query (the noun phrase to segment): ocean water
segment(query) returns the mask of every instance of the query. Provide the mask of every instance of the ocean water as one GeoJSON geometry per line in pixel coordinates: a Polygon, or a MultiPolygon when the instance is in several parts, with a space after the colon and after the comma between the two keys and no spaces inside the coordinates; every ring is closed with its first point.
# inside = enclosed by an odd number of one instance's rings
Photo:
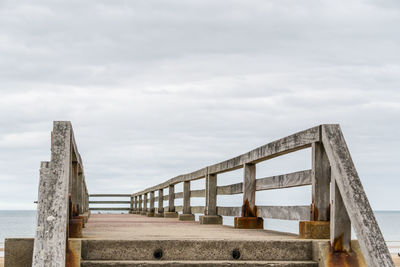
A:
{"type": "MultiPolygon", "coordinates": [[[[4,248],[4,239],[10,237],[34,237],[34,232],[36,220],[36,211],[28,210],[30,211],[8,211],[0,210],[0,248],[4,248]]],[[[375,215],[378,221],[381,230],[387,243],[391,253],[400,253],[400,211],[375,211],[375,215]]],[[[298,221],[290,221],[265,219],[264,223],[266,229],[288,232],[294,233],[298,233],[298,221]]],[[[233,217],[224,217],[224,224],[233,225],[233,217]]],[[[0,257],[3,256],[3,252],[0,252],[0,257]]],[[[355,234],[352,238],[356,239],[355,234]]]]}

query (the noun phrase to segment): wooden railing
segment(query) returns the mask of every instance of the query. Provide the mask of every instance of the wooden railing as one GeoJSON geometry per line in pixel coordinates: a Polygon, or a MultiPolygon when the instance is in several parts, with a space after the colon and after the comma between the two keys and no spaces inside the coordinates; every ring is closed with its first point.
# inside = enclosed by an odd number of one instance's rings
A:
{"type": "Polygon", "coordinates": [[[180,175],[162,183],[133,194],[133,213],[147,214],[147,216],[162,215],[166,216],[181,211],[183,220],[190,218],[194,219],[193,213],[204,213],[200,218],[200,223],[222,223],[222,216],[235,216],[235,228],[263,228],[263,218],[269,218],[289,220],[302,220],[319,223],[319,227],[326,223],[333,251],[340,252],[347,252],[351,250],[351,224],[353,226],[363,254],[368,266],[394,266],[388,250],[353,163],[339,125],[320,125],[275,141],[233,158],[201,169],[188,174],[180,175]],[[312,169],[282,175],[256,179],[256,169],[257,163],[289,153],[312,147],[312,169]],[[306,185],[312,185],[312,202],[310,206],[255,206],[255,191],[278,189],[306,185]],[[223,173],[235,170],[244,168],[242,183],[223,186],[217,186],[217,175],[223,173]],[[217,205],[217,195],[231,195],[233,194],[243,194],[243,205],[239,207],[221,207],[217,205]],[[190,183],[199,179],[205,179],[205,190],[190,190],[190,183]],[[191,206],[189,200],[194,197],[205,197],[207,206],[191,206]],[[179,183],[183,183],[183,192],[175,193],[175,186],[179,183]],[[175,206],[174,199],[183,199],[183,206],[175,206]],[[169,191],[168,196],[163,193],[167,187],[169,191]],[[168,200],[168,207],[163,205],[164,200],[168,200]],[[154,207],[157,200],[158,208],[154,207]],[[154,196],[157,191],[159,196],[154,196]]]}
{"type": "Polygon", "coordinates": [[[90,194],[89,197],[89,210],[94,211],[132,211],[133,209],[132,195],[130,194],[90,194]],[[105,204],[109,205],[107,207],[103,206],[98,206],[98,204],[105,204]],[[115,200],[115,198],[121,199],[122,198],[129,198],[126,200],[115,200]],[[102,198],[102,200],[90,200],[94,198],[102,198]],[[103,200],[104,198],[107,199],[114,199],[112,200],[103,200]],[[116,207],[111,207],[111,205],[116,205],[116,207]],[[129,206],[126,205],[129,204],[129,206]],[[120,205],[122,204],[123,206],[120,205]]]}
{"type": "Polygon", "coordinates": [[[65,266],[66,261],[67,241],[75,227],[82,227],[83,221],[83,217],[88,217],[88,193],[82,160],[78,151],[72,128],[71,123],[66,121],[55,121],[51,137],[51,160],[48,162],[42,162],[40,169],[40,177],[38,197],[37,216],[37,224],[34,242],[33,263],[32,265],[36,267],[51,266],[65,266]]]}

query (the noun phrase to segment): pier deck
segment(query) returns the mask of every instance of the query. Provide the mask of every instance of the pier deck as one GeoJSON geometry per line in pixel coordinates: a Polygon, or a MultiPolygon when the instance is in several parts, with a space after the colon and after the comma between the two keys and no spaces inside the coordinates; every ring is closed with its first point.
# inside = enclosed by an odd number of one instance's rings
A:
{"type": "Polygon", "coordinates": [[[269,240],[298,239],[297,235],[273,231],[252,229],[253,230],[243,229],[236,229],[232,226],[220,225],[203,225],[193,221],[181,221],[171,218],[146,217],[134,214],[92,214],[88,222],[83,230],[83,239],[100,239],[155,240],[249,240],[269,240]]]}

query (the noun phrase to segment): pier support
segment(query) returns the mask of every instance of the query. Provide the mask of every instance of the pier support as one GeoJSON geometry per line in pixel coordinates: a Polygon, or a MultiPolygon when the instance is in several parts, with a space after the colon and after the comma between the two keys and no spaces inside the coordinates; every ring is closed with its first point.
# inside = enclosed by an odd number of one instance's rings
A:
{"type": "Polygon", "coordinates": [[[223,221],[222,216],[217,215],[217,175],[215,174],[209,174],[207,168],[206,179],[206,200],[205,215],[199,217],[200,224],[222,224],[223,221]]]}
{"type": "Polygon", "coordinates": [[[164,217],[164,213],[163,202],[164,202],[163,189],[159,189],[158,192],[158,204],[157,213],[155,213],[155,217],[164,217]]]}
{"type": "Polygon", "coordinates": [[[330,185],[331,179],[330,164],[324,148],[322,142],[314,142],[312,145],[312,193],[311,216],[310,221],[299,221],[299,234],[300,238],[309,239],[329,239],[330,233],[330,185]]]}
{"type": "Polygon", "coordinates": [[[150,194],[150,207],[146,215],[148,216],[146,217],[154,217],[154,210],[155,212],[154,203],[155,205],[154,191],[151,191],[150,194]]]}
{"type": "Polygon", "coordinates": [[[241,229],[264,229],[264,223],[263,218],[257,216],[257,208],[255,205],[256,180],[256,168],[255,164],[244,164],[244,171],[243,194],[243,203],[241,217],[234,217],[234,227],[241,229]]]}
{"type": "Polygon", "coordinates": [[[164,217],[167,218],[178,218],[178,214],[175,210],[175,203],[174,205],[175,196],[174,185],[170,185],[169,188],[169,196],[168,194],[169,202],[168,211],[164,211],[164,217]]]}
{"type": "Polygon", "coordinates": [[[184,193],[183,200],[183,213],[178,216],[179,220],[184,221],[194,221],[195,219],[195,218],[194,214],[191,213],[190,196],[190,181],[186,181],[184,182],[183,195],[184,193]]]}

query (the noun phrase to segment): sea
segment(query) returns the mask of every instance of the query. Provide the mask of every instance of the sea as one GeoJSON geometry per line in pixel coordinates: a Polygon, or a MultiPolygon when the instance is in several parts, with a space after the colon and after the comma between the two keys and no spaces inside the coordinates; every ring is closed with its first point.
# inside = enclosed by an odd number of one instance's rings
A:
{"type": "MultiPolygon", "coordinates": [[[[4,256],[4,238],[21,237],[33,237],[34,235],[36,220],[36,210],[0,210],[0,257],[4,256]]],[[[391,253],[400,253],[400,211],[374,211],[376,217],[385,240],[391,253]]],[[[298,233],[298,221],[285,221],[281,220],[265,219],[264,224],[266,229],[274,230],[293,233],[298,233]]],[[[233,217],[224,217],[224,224],[229,225],[233,225],[233,217]]],[[[355,234],[352,238],[356,239],[355,234]]]]}

